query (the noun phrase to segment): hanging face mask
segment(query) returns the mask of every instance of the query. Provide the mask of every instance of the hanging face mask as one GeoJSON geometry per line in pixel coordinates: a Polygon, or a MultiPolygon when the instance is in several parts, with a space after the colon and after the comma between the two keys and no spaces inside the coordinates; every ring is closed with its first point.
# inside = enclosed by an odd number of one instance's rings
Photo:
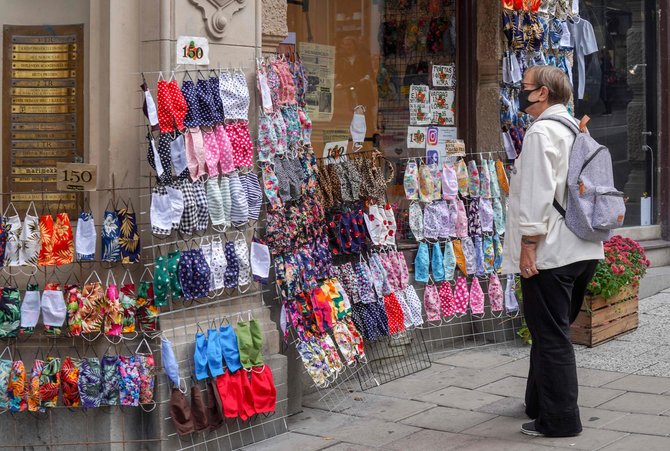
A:
{"type": "Polygon", "coordinates": [[[178,387],[180,381],[178,364],[172,347],[172,343],[165,337],[161,337],[161,349],[162,353],[161,358],[165,372],[174,385],[178,387]]]}
{"type": "Polygon", "coordinates": [[[143,82],[140,88],[144,91],[144,96],[143,111],[148,120],[152,127],[157,127],[159,123],[157,114],[157,110],[156,105],[146,82],[143,77],[143,82]]]}
{"type": "Polygon", "coordinates": [[[504,300],[504,296],[502,286],[498,276],[495,272],[489,277],[488,292],[491,305],[491,310],[494,312],[500,312],[503,310],[504,300]]]}
{"type": "Polygon", "coordinates": [[[454,298],[453,291],[449,282],[445,282],[441,284],[439,290],[440,306],[443,316],[450,319],[455,313],[455,302],[454,298]]]}
{"type": "Polygon", "coordinates": [[[439,295],[437,287],[433,284],[430,284],[425,287],[424,296],[424,307],[426,314],[427,319],[429,322],[438,321],[441,319],[440,310],[440,302],[439,295]]]}
{"type": "Polygon", "coordinates": [[[507,282],[505,290],[504,299],[505,309],[508,315],[513,314],[514,316],[518,315],[519,307],[515,292],[516,288],[515,276],[512,274],[507,274],[507,282]]]}
{"type": "Polygon", "coordinates": [[[445,200],[451,200],[455,199],[458,194],[458,181],[455,170],[453,166],[448,164],[445,164],[442,170],[442,198],[445,200]]]}
{"type": "Polygon", "coordinates": [[[467,281],[465,277],[459,277],[457,281],[454,296],[454,307],[455,313],[462,316],[467,313],[468,304],[470,295],[468,289],[467,281]]]}
{"type": "Polygon", "coordinates": [[[406,198],[409,200],[418,200],[419,196],[419,190],[418,169],[417,162],[412,160],[408,162],[405,170],[403,182],[406,198]]]}
{"type": "Polygon", "coordinates": [[[524,90],[520,91],[518,96],[519,102],[519,110],[522,112],[527,113],[527,109],[531,106],[539,102],[539,100],[531,101],[529,98],[530,95],[536,91],[540,90],[542,88],[541,86],[532,90],[524,90]]]}
{"type": "Polygon", "coordinates": [[[21,309],[20,324],[22,333],[32,333],[34,328],[38,322],[40,314],[40,293],[37,284],[33,284],[29,283],[27,286],[23,301],[21,304],[21,309]]]}
{"type": "Polygon", "coordinates": [[[461,242],[463,254],[465,258],[466,266],[468,274],[473,274],[477,271],[476,264],[476,252],[473,241],[470,237],[465,237],[461,239],[461,242]]]}
{"type": "Polygon", "coordinates": [[[354,112],[350,127],[350,132],[354,143],[363,143],[365,139],[366,132],[366,128],[365,107],[358,105],[354,110],[354,112]]]}
{"type": "Polygon", "coordinates": [[[97,235],[96,234],[93,216],[91,212],[84,212],[82,211],[79,216],[76,230],[75,245],[77,260],[82,261],[90,261],[95,259],[96,239],[97,235]]]}
{"type": "Polygon", "coordinates": [[[250,254],[251,266],[254,281],[258,282],[262,284],[267,284],[269,275],[271,258],[270,257],[269,249],[266,245],[256,242],[252,242],[250,254]]]}
{"type": "Polygon", "coordinates": [[[410,205],[409,210],[409,216],[410,228],[413,235],[416,241],[422,241],[424,238],[424,225],[423,214],[421,206],[418,202],[415,202],[410,205]]]}
{"type": "Polygon", "coordinates": [[[453,280],[456,266],[456,260],[452,241],[448,241],[445,243],[444,258],[444,266],[445,280],[453,280]]]}
{"type": "Polygon", "coordinates": [[[468,188],[469,184],[469,179],[468,170],[465,162],[463,159],[459,159],[456,164],[456,168],[455,169],[457,178],[458,186],[459,193],[463,196],[468,196],[469,194],[468,188]]]}
{"type": "Polygon", "coordinates": [[[67,313],[63,292],[59,284],[54,284],[48,283],[42,295],[41,305],[44,325],[49,327],[52,332],[56,334],[60,334],[60,327],[64,324],[67,313]]]}
{"type": "Polygon", "coordinates": [[[484,299],[485,297],[478,278],[474,277],[472,281],[469,300],[470,306],[470,310],[473,315],[484,315],[484,299]]]}
{"type": "Polygon", "coordinates": [[[437,242],[433,244],[433,249],[431,261],[431,269],[433,278],[436,282],[440,282],[446,280],[444,264],[444,259],[441,248],[440,244],[441,243],[437,242]]]}
{"type": "Polygon", "coordinates": [[[417,253],[415,260],[415,281],[420,282],[427,283],[429,278],[429,251],[427,243],[421,242],[419,245],[417,253]]]}
{"type": "Polygon", "coordinates": [[[435,190],[435,184],[433,179],[433,175],[429,165],[423,164],[419,168],[419,185],[420,183],[419,196],[420,200],[424,202],[432,202],[435,190]]]}

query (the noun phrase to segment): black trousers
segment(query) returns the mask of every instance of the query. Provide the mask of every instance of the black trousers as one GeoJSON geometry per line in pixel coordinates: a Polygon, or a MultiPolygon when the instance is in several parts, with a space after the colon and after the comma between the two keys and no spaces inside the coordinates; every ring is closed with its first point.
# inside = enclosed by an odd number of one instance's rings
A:
{"type": "Polygon", "coordinates": [[[530,358],[530,367],[525,396],[527,416],[536,420],[536,429],[548,436],[571,436],[583,431],[577,406],[578,384],[574,349],[570,339],[570,324],[576,319],[583,301],[587,286],[594,274],[597,262],[592,260],[578,262],[561,267],[548,270],[542,270],[534,277],[521,280],[524,314],[532,339],[530,358]]]}

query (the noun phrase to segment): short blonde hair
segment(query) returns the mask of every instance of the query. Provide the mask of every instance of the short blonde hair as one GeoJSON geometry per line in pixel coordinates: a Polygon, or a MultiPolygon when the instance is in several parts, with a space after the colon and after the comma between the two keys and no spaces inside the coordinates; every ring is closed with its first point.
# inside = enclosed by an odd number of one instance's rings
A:
{"type": "Polygon", "coordinates": [[[533,74],[535,85],[539,87],[544,86],[549,90],[549,95],[548,99],[550,105],[561,104],[566,105],[569,103],[573,93],[572,86],[568,77],[562,70],[554,66],[546,65],[533,66],[527,69],[526,74],[533,74]]]}

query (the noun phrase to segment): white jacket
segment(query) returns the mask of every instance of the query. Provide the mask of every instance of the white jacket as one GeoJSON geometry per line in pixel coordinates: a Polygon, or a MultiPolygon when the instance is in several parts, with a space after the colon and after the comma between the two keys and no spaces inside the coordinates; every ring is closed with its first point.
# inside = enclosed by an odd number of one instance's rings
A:
{"type": "MultiPolygon", "coordinates": [[[[545,235],[538,243],[536,267],[541,270],[561,267],[578,261],[603,259],[604,255],[602,243],[598,243],[582,240],[568,229],[562,216],[553,206],[554,197],[561,205],[566,205],[567,195],[566,185],[569,163],[569,158],[575,135],[569,128],[555,121],[541,121],[532,125],[525,136],[521,155],[516,161],[511,175],[502,268],[504,274],[518,273],[522,236],[545,235]]],[[[542,113],[538,119],[554,115],[560,115],[574,119],[563,104],[550,107],[542,113]]]]}

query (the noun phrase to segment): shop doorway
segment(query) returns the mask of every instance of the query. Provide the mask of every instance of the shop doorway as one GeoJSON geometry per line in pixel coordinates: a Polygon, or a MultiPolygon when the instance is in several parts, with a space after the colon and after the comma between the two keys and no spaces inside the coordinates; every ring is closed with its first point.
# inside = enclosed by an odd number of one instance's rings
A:
{"type": "MultiPolygon", "coordinates": [[[[658,41],[657,34],[656,0],[580,0],[580,15],[570,20],[586,20],[592,24],[599,50],[586,58],[586,70],[584,98],[576,101],[575,110],[577,118],[587,113],[592,119],[588,126],[591,134],[611,150],[614,167],[615,184],[628,198],[625,226],[656,224],[658,213],[656,170],[658,166],[657,151],[658,121],[657,56],[658,41]]],[[[575,67],[574,81],[579,83],[575,67]]]]}

